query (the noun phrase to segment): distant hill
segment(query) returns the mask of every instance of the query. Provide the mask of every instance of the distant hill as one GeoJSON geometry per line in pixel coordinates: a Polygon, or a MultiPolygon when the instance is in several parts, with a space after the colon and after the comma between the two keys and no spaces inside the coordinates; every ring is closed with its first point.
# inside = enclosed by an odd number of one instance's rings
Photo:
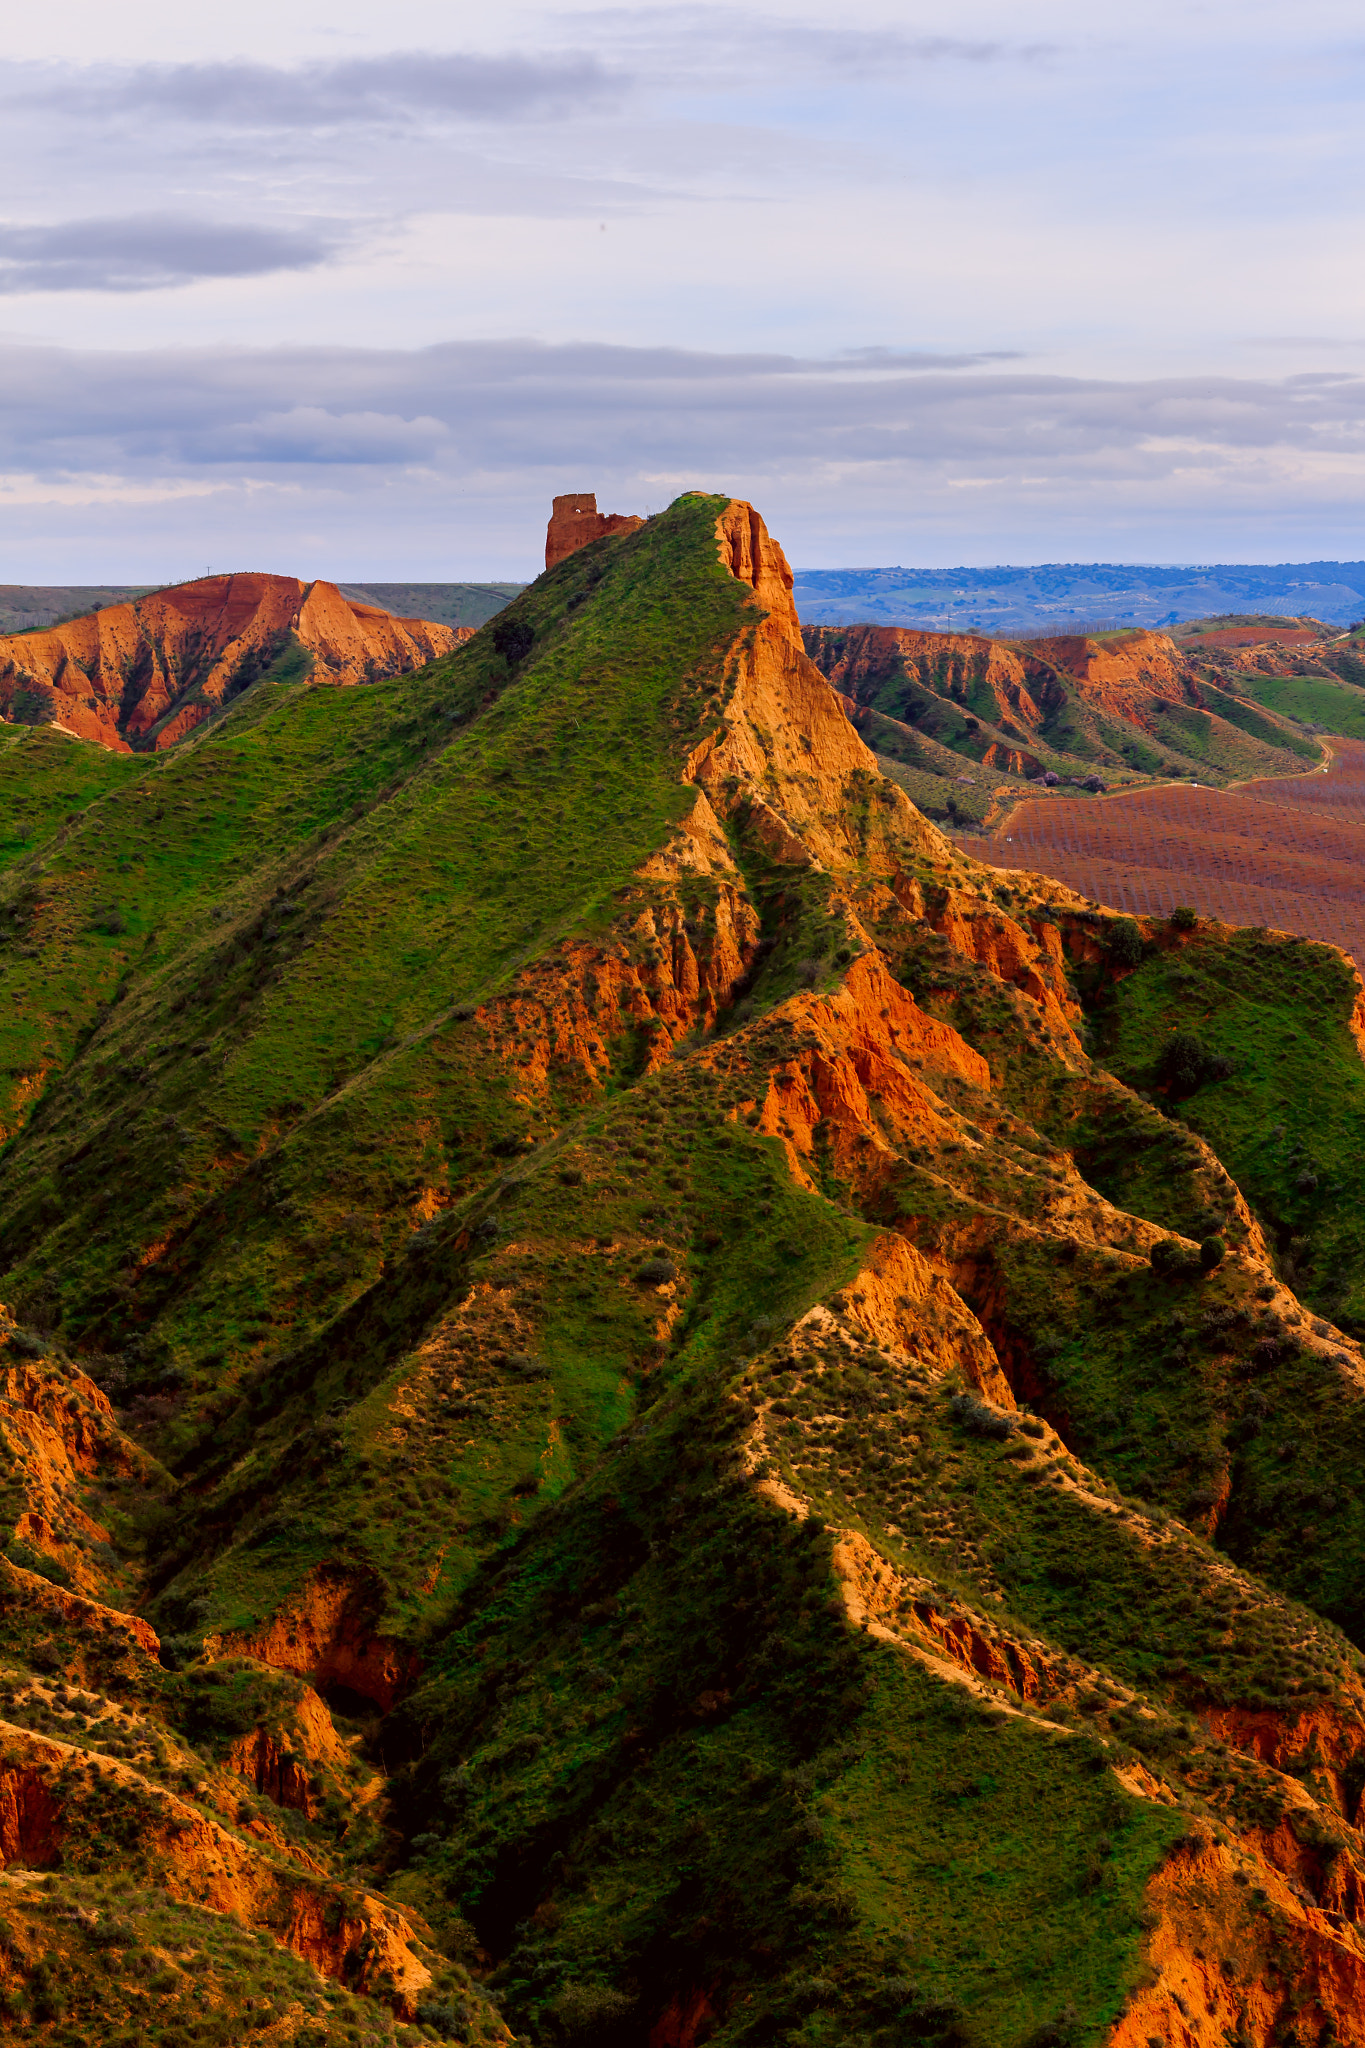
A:
{"type": "Polygon", "coordinates": [[[797,571],[793,591],[802,623],[831,625],[860,623],[979,630],[1004,638],[1035,631],[1076,629],[1100,624],[1162,626],[1220,613],[1310,614],[1328,623],[1345,625],[1365,617],[1365,562],[1320,561],[1295,564],[1164,566],[1077,564],[930,569],[902,567],[797,571]]]}
{"type": "Polygon", "coordinates": [[[38,629],[45,629],[59,622],[132,600],[147,593],[153,586],[46,586],[0,585],[0,634],[8,635],[38,629]]]}
{"type": "Polygon", "coordinates": [[[1333,687],[1365,680],[1365,667],[1350,641],[1321,626],[1304,628],[1295,622],[1287,628],[1237,627],[1183,633],[1178,643],[1167,633],[1135,628],[1009,640],[875,625],[802,627],[806,652],[843,696],[851,718],[883,769],[930,818],[962,827],[993,820],[1023,788],[1047,776],[1053,785],[1090,790],[1185,778],[1221,785],[1255,776],[1297,775],[1321,756],[1297,703],[1281,706],[1263,694],[1269,678],[1324,679],[1333,687]]]}
{"type": "Polygon", "coordinates": [[[526,586],[516,582],[496,583],[375,583],[338,585],[345,596],[389,610],[398,616],[476,628],[505,607],[526,586]]]}
{"type": "Polygon", "coordinates": [[[53,723],[72,735],[124,751],[168,747],[258,681],[293,683],[305,676],[335,684],[367,683],[412,671],[472,636],[473,628],[392,616],[387,610],[341,594],[333,584],[256,573],[204,577],[130,602],[112,602],[70,621],[0,638],[0,716],[8,723],[32,726],[53,723]]]}
{"type": "MultiPolygon", "coordinates": [[[[524,587],[518,583],[376,583],[338,585],[346,596],[364,604],[375,605],[404,618],[417,618],[458,626],[480,627],[524,587]]],[[[0,634],[9,635],[50,626],[141,597],[162,586],[46,586],[0,585],[0,634]]]]}

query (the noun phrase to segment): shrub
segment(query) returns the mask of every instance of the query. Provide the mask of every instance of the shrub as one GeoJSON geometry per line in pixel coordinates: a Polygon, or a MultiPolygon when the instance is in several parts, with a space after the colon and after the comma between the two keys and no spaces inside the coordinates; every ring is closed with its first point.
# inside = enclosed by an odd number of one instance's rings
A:
{"type": "Polygon", "coordinates": [[[668,1283],[677,1279],[678,1271],[672,1260],[663,1255],[656,1255],[643,1262],[636,1272],[635,1279],[643,1283],[657,1285],[668,1283]]]}
{"type": "Polygon", "coordinates": [[[70,1590],[72,1586],[71,1574],[60,1562],[35,1549],[16,1535],[12,1535],[4,1547],[4,1553],[15,1566],[34,1574],[61,1588],[70,1590]]]}
{"type": "Polygon", "coordinates": [[[504,618],[495,626],[492,637],[495,650],[504,657],[510,667],[516,666],[530,651],[534,641],[534,629],[522,619],[504,618]]]}
{"type": "Polygon", "coordinates": [[[950,1405],[954,1419],[965,1426],[971,1433],[994,1439],[1004,1439],[1013,1435],[1017,1426],[1015,1417],[970,1394],[961,1393],[954,1396],[950,1405]]]}
{"type": "Polygon", "coordinates": [[[1150,1248],[1149,1259],[1153,1270],[1162,1277],[1175,1278],[1202,1270],[1201,1255],[1191,1251],[1178,1240],[1168,1238],[1159,1240],[1150,1248]]]}
{"type": "Polygon", "coordinates": [[[578,1984],[565,1987],[554,2000],[552,2010],[570,2039],[588,2039],[600,2029],[612,2028],[629,2019],[635,2011],[636,2000],[610,1986],[578,1984]]]}
{"type": "Polygon", "coordinates": [[[1041,779],[1044,786],[1051,788],[1058,786],[1060,778],[1056,771],[1046,770],[1041,779]]]}
{"type": "Polygon", "coordinates": [[[1211,1053],[1194,1033],[1182,1030],[1175,1033],[1164,1045],[1158,1064],[1158,1081],[1174,1096],[1186,1096],[1209,1082],[1226,1078],[1232,1072],[1232,1062],[1223,1056],[1211,1053]]]}
{"type": "Polygon", "coordinates": [[[1121,918],[1111,927],[1108,943],[1111,957],[1116,965],[1133,969],[1140,963],[1143,956],[1143,942],[1141,930],[1136,921],[1130,918],[1121,918]]]}
{"type": "Polygon", "coordinates": [[[443,2039],[462,2037],[477,2014],[477,2001],[461,1996],[423,1999],[417,2006],[416,2021],[418,2025],[433,2029],[443,2039]]]}
{"type": "Polygon", "coordinates": [[[1216,1234],[1205,1238],[1200,1245],[1200,1264],[1205,1271],[1211,1271],[1221,1264],[1226,1254],[1226,1244],[1222,1237],[1216,1234]]]}
{"type": "Polygon", "coordinates": [[[56,698],[47,686],[29,681],[15,692],[10,709],[11,720],[15,723],[35,726],[49,722],[56,717],[56,698]]]}
{"type": "Polygon", "coordinates": [[[1169,922],[1174,930],[1181,932],[1188,932],[1194,929],[1198,923],[1197,913],[1189,906],[1179,905],[1172,911],[1169,922]]]}

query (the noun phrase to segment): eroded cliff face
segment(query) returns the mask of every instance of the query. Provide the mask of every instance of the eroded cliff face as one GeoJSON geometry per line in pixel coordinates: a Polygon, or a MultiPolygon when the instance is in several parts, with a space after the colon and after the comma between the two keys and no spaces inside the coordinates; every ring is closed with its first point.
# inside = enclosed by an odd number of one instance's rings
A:
{"type": "Polygon", "coordinates": [[[14,1539],[27,1551],[50,1561],[73,1591],[101,1598],[127,1581],[117,1570],[107,1517],[112,1491],[130,1488],[135,1493],[157,1483],[154,1461],[118,1426],[109,1398],[78,1366],[19,1327],[0,1304],[0,1443],[6,1458],[14,1539]]]}
{"type": "Polygon", "coordinates": [[[1048,670],[1012,647],[982,635],[921,632],[913,629],[863,626],[843,630],[811,629],[809,637],[830,680],[859,704],[867,704],[902,663],[935,688],[952,692],[969,684],[984,686],[995,698],[1002,713],[1016,717],[1027,731],[1037,729],[1055,692],[1048,670]]]}
{"type": "Polygon", "coordinates": [[[1159,698],[1168,702],[1199,701],[1191,668],[1168,635],[1142,630],[1100,641],[1082,636],[1065,636],[1033,643],[1034,658],[1048,661],[1074,678],[1087,701],[1120,719],[1140,720],[1150,699],[1159,698]]]}
{"type": "Polygon", "coordinates": [[[805,653],[792,594],[793,573],[752,505],[733,500],[716,524],[720,560],[739,581],[749,584],[765,616],[737,642],[731,656],[733,681],[724,706],[721,729],[694,751],[684,773],[703,787],[717,813],[731,818],[743,807],[746,822],[774,859],[838,866],[859,859],[879,860],[873,842],[910,841],[931,857],[946,851],[946,842],[898,788],[881,780],[875,759],[846,718],[839,695],[805,653]],[[876,785],[878,805],[862,802],[876,785]]]}
{"type": "Polygon", "coordinates": [[[1010,645],[981,636],[870,627],[806,629],[803,640],[825,675],[847,695],[864,721],[871,706],[914,723],[925,701],[940,704],[944,716],[971,714],[988,727],[973,755],[987,766],[1026,777],[1039,773],[1043,764],[1028,745],[1054,745],[1065,755],[1076,736],[1063,726],[1068,703],[1076,703],[1104,720],[1161,738],[1163,709],[1175,706],[1206,707],[1197,668],[1167,635],[1142,629],[1101,639],[1074,634],[1010,645]],[[912,687],[910,702],[903,701],[907,680],[912,687]]]}
{"type": "Polygon", "coordinates": [[[44,631],[0,639],[0,713],[13,722],[49,723],[118,751],[171,745],[265,672],[293,644],[302,650],[316,682],[351,685],[409,672],[469,638],[470,629],[396,617],[342,597],[334,585],[259,573],[202,578],[44,631]]]}

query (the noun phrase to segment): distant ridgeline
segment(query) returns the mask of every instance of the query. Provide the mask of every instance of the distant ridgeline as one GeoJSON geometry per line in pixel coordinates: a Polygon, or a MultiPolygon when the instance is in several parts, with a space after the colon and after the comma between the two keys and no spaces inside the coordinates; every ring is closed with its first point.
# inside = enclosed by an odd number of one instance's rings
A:
{"type": "Polygon", "coordinates": [[[1050,564],[1028,567],[882,568],[797,571],[793,590],[800,618],[809,625],[865,623],[979,630],[1008,637],[1036,630],[1074,630],[1103,623],[1160,626],[1221,613],[1254,611],[1311,616],[1344,626],[1365,617],[1365,562],[1317,561],[1297,564],[1164,566],[1050,564]]]}
{"type": "MultiPolygon", "coordinates": [[[[450,625],[479,627],[524,587],[518,583],[374,583],[339,586],[345,596],[405,617],[418,617],[450,625]]],[[[0,635],[40,629],[144,596],[157,586],[29,586],[0,584],[0,635]]]]}

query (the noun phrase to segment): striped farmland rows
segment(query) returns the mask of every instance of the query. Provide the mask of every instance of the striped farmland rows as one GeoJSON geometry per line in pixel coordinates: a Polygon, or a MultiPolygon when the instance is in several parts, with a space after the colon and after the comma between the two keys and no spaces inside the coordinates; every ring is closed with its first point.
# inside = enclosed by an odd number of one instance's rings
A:
{"type": "Polygon", "coordinates": [[[1334,756],[1329,773],[1251,783],[1227,791],[1189,786],[1152,789],[1091,801],[1032,798],[1016,808],[997,837],[961,837],[956,841],[969,855],[998,866],[1053,875],[1086,896],[1124,911],[1163,916],[1181,902],[1226,923],[1275,928],[1338,945],[1365,969],[1365,742],[1334,738],[1328,741],[1334,756]]]}

